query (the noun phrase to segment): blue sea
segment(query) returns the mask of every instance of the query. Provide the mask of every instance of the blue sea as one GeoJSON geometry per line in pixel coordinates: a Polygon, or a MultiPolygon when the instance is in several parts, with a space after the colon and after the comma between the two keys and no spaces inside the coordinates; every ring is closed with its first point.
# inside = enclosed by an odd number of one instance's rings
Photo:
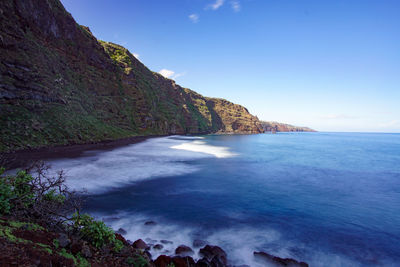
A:
{"type": "Polygon", "coordinates": [[[109,150],[87,151],[80,157],[50,160],[53,170],[64,169],[68,174],[67,182],[72,189],[87,189],[86,211],[105,222],[116,230],[122,228],[127,231],[126,238],[133,241],[139,238],[156,245],[161,239],[173,241],[160,251],[150,250],[154,258],[161,254],[173,254],[174,249],[181,244],[192,246],[193,240],[198,239],[220,246],[226,251],[232,264],[237,265],[264,266],[254,260],[253,251],[263,251],[282,257],[288,257],[307,262],[312,266],[400,266],[400,134],[354,133],[322,133],[288,133],[249,135],[172,136],[149,139],[143,142],[109,150]],[[145,225],[145,221],[155,221],[155,225],[145,225]]]}

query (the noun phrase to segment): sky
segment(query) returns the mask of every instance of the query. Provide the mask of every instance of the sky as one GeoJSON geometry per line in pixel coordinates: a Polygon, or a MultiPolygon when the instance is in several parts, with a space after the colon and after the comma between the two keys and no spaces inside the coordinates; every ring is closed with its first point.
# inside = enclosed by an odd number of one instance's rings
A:
{"type": "Polygon", "coordinates": [[[149,68],[175,80],[179,85],[192,89],[206,96],[224,98],[247,107],[249,111],[260,119],[281,122],[310,127],[320,131],[373,132],[400,132],[400,1],[394,0],[153,0],[60,0],[78,23],[89,27],[98,39],[113,42],[124,46],[149,68]]]}

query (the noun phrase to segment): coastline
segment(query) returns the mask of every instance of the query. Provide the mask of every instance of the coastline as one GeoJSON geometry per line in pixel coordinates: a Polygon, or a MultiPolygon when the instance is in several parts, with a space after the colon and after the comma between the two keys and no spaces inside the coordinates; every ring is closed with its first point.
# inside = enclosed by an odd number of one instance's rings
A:
{"type": "MultiPolygon", "coordinates": [[[[21,167],[33,161],[61,158],[75,158],[81,156],[83,152],[90,150],[97,150],[106,151],[125,146],[142,142],[152,138],[164,137],[177,135],[180,136],[211,135],[244,135],[253,134],[255,133],[241,132],[217,132],[215,133],[210,133],[186,134],[185,135],[179,134],[151,135],[145,135],[135,136],[117,139],[83,143],[75,143],[60,145],[53,145],[34,148],[24,149],[5,152],[0,152],[0,165],[4,166],[7,169],[13,169],[21,167]]],[[[264,133],[256,133],[260,135],[264,133]]]]}
{"type": "Polygon", "coordinates": [[[29,149],[26,149],[0,153],[0,164],[9,169],[18,168],[34,161],[67,157],[65,158],[75,158],[81,156],[84,151],[91,150],[100,150],[105,151],[120,147],[145,141],[148,139],[169,136],[171,135],[149,135],[147,136],[135,136],[112,140],[107,140],[96,142],[77,144],[72,144],[47,146],[29,149]]]}

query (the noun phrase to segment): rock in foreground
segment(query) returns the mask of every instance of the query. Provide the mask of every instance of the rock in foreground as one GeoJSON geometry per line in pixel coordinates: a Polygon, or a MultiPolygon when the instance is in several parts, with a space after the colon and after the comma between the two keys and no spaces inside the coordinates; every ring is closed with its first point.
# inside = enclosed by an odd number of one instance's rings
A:
{"type": "Polygon", "coordinates": [[[276,266],[281,266],[300,267],[308,267],[308,264],[304,262],[299,262],[293,259],[289,258],[282,258],[263,252],[254,252],[254,257],[260,262],[262,262],[268,264],[272,264],[276,266]]]}

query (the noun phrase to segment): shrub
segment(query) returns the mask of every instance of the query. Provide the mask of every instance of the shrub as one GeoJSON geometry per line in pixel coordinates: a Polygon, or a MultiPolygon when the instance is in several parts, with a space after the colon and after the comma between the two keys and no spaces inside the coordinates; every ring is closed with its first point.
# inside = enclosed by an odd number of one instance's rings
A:
{"type": "MultiPolygon", "coordinates": [[[[79,214],[80,201],[75,192],[69,191],[65,184],[64,174],[60,172],[55,176],[49,175],[48,167],[43,164],[37,164],[33,176],[30,174],[29,170],[24,171],[20,171],[13,175],[4,175],[5,171],[4,168],[0,168],[0,214],[6,215],[11,214],[19,220],[32,222],[33,221],[43,224],[48,227],[56,226],[63,231],[71,231],[77,233],[79,237],[89,242],[95,247],[99,249],[105,246],[109,246],[115,252],[120,252],[124,246],[123,242],[117,239],[113,230],[105,225],[103,221],[97,221],[92,217],[87,214],[79,214]]],[[[45,229],[39,225],[31,223],[24,223],[9,220],[9,224],[15,228],[25,227],[32,230],[45,229]]],[[[79,266],[88,266],[86,261],[80,259],[68,254],[64,249],[59,254],[65,257],[74,258],[75,264],[79,263],[79,266]]],[[[0,229],[0,236],[7,236],[9,240],[16,237],[11,235],[11,233],[9,229],[0,229]]],[[[59,241],[56,239],[52,241],[55,248],[59,248],[59,241]]]]}
{"type": "Polygon", "coordinates": [[[12,189],[11,186],[4,177],[1,177],[1,176],[4,172],[5,171],[4,168],[0,168],[0,213],[3,214],[7,214],[10,212],[11,206],[10,200],[12,199],[13,195],[12,189]]]}
{"type": "Polygon", "coordinates": [[[101,221],[97,221],[87,214],[82,215],[77,212],[73,215],[72,219],[75,228],[78,229],[84,239],[87,239],[91,244],[97,248],[101,248],[105,245],[110,244],[114,245],[115,241],[115,235],[112,229],[108,227],[101,221]]]}
{"type": "Polygon", "coordinates": [[[48,171],[50,168],[42,163],[37,163],[27,170],[21,170],[13,175],[5,175],[5,169],[0,167],[0,214],[6,215],[10,214],[21,219],[38,221],[47,225],[52,225],[61,223],[68,220],[68,215],[71,214],[80,207],[80,201],[75,192],[69,191],[65,184],[65,179],[62,171],[55,175],[50,175],[48,171]],[[30,174],[31,170],[34,175],[30,174]]]}
{"type": "Polygon", "coordinates": [[[147,260],[141,256],[139,256],[136,260],[134,264],[135,267],[143,267],[148,266],[147,260]]]}
{"type": "Polygon", "coordinates": [[[31,184],[30,184],[33,179],[26,171],[20,171],[14,176],[9,175],[3,176],[4,172],[4,168],[0,168],[0,214],[9,214],[12,209],[16,207],[27,208],[33,203],[34,194],[33,193],[31,184]]]}

